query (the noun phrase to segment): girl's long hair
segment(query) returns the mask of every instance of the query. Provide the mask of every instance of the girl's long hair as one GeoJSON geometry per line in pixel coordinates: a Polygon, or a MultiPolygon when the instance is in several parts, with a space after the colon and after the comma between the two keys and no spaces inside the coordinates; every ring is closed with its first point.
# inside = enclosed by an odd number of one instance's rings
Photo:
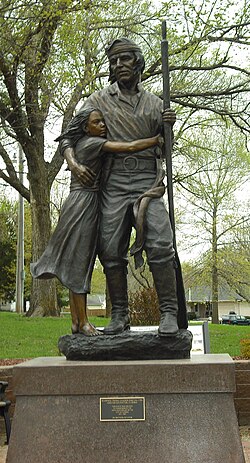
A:
{"type": "Polygon", "coordinates": [[[86,135],[86,127],[90,114],[94,111],[100,111],[93,107],[86,107],[88,108],[84,108],[71,120],[66,129],[60,136],[55,139],[55,141],[61,142],[61,141],[66,139],[70,139],[74,147],[79,139],[86,135]]]}

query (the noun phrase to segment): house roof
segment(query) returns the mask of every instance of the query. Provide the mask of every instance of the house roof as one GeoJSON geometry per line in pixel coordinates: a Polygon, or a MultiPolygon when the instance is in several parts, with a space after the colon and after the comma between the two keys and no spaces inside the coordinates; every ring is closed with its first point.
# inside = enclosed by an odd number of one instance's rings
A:
{"type": "MultiPolygon", "coordinates": [[[[187,301],[200,302],[211,301],[212,299],[212,294],[211,287],[207,286],[203,285],[205,286],[197,286],[185,289],[185,293],[186,299],[187,301]]],[[[228,286],[224,286],[226,287],[219,287],[219,291],[218,298],[219,301],[244,301],[245,299],[238,294],[228,286]]]]}

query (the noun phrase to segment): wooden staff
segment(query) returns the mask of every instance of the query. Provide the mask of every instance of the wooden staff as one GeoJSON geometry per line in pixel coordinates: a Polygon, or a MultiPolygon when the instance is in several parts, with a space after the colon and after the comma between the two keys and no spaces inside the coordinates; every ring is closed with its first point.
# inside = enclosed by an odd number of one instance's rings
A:
{"type": "MultiPolygon", "coordinates": [[[[166,122],[163,122],[164,144],[164,155],[166,162],[167,189],[168,195],[169,216],[173,234],[173,244],[175,252],[176,270],[177,294],[179,311],[178,309],[178,322],[179,328],[184,329],[188,327],[185,293],[182,275],[181,267],[177,251],[176,241],[175,222],[174,211],[173,188],[172,159],[172,128],[170,124],[166,122]]],[[[163,86],[163,109],[170,109],[170,95],[169,72],[168,47],[168,42],[166,38],[166,21],[162,21],[162,28],[161,54],[162,62],[163,86]]]]}

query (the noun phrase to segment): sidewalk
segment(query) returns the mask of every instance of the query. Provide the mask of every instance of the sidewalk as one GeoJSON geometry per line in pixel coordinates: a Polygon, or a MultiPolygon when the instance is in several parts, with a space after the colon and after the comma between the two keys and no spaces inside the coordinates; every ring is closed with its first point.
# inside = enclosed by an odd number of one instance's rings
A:
{"type": "MultiPolygon", "coordinates": [[[[250,463],[250,427],[244,426],[246,427],[240,427],[240,431],[242,439],[242,443],[245,457],[246,463],[250,463]]],[[[6,461],[7,449],[7,445],[4,445],[4,438],[6,438],[2,435],[0,435],[0,463],[5,463],[6,461]]]]}
{"type": "Polygon", "coordinates": [[[246,441],[242,440],[244,454],[245,456],[246,463],[250,463],[250,440],[246,441]]]}
{"type": "Polygon", "coordinates": [[[242,442],[243,449],[245,457],[246,463],[250,463],[250,426],[242,426],[241,428],[240,426],[240,431],[242,442]]]}
{"type": "Polygon", "coordinates": [[[7,446],[5,444],[4,446],[0,446],[0,463],[5,463],[6,461],[7,450],[7,446]]]}

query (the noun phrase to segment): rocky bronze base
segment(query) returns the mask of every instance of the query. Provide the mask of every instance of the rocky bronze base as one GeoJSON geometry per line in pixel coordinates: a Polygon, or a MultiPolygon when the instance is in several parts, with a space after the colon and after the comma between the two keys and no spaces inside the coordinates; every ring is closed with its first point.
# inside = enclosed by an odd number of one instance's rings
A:
{"type": "Polygon", "coordinates": [[[66,356],[67,360],[89,360],[93,361],[104,360],[144,360],[177,359],[186,359],[190,358],[190,353],[192,346],[192,333],[187,330],[179,330],[178,334],[173,337],[163,337],[159,336],[157,331],[139,332],[128,331],[118,335],[109,336],[105,335],[94,337],[87,337],[79,334],[62,336],[58,343],[59,351],[66,356]]]}

